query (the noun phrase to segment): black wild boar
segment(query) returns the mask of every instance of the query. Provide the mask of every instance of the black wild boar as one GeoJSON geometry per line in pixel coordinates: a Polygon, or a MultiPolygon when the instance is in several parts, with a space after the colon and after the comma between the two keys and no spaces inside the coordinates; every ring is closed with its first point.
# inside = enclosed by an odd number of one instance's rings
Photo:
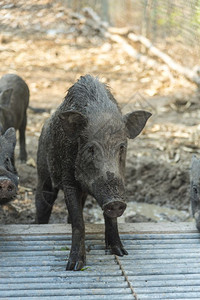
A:
{"type": "Polygon", "coordinates": [[[26,161],[27,157],[25,141],[25,132],[26,128],[27,116],[26,111],[28,106],[29,100],[29,89],[27,85],[23,79],[17,75],[13,74],[5,74],[0,80],[0,127],[3,134],[8,128],[13,127],[17,130],[19,130],[20,150],[20,157],[21,161],[26,161]]]}
{"type": "Polygon", "coordinates": [[[200,160],[195,156],[193,156],[192,159],[190,171],[190,196],[192,212],[193,216],[195,219],[197,229],[200,231],[200,160]]]}
{"type": "Polygon", "coordinates": [[[16,195],[18,184],[18,178],[14,162],[14,151],[16,143],[16,137],[15,130],[14,128],[10,128],[3,134],[5,135],[0,135],[0,204],[4,204],[13,199],[16,195]]]}
{"type": "Polygon", "coordinates": [[[127,144],[127,138],[135,138],[142,130],[151,114],[145,111],[138,111],[122,116],[121,112],[115,100],[107,86],[99,82],[99,80],[89,75],[86,75],[76,82],[69,90],[64,100],[56,111],[46,123],[43,128],[39,141],[37,160],[38,174],[38,182],[36,194],[36,221],[39,223],[47,223],[49,219],[53,204],[56,198],[59,189],[63,190],[67,207],[72,225],[72,246],[66,270],[80,270],[83,266],[85,262],[85,231],[82,211],[86,198],[88,194],[92,195],[97,201],[102,209],[105,220],[105,236],[106,248],[110,248],[113,253],[120,256],[128,254],[121,243],[117,226],[117,217],[121,216],[126,208],[125,199],[124,179],[125,163],[127,144]]]}

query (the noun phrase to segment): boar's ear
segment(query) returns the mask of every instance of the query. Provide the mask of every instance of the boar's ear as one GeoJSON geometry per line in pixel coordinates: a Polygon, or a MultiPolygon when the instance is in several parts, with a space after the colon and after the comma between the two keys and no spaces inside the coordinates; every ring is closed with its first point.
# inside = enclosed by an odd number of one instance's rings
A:
{"type": "Polygon", "coordinates": [[[59,114],[59,118],[61,119],[63,128],[65,131],[65,132],[69,138],[77,138],[85,128],[86,127],[88,122],[85,116],[82,114],[76,111],[67,111],[59,114]]]}
{"type": "Polygon", "coordinates": [[[126,125],[126,127],[128,131],[128,136],[130,139],[134,139],[137,135],[139,135],[142,130],[144,127],[147,121],[152,114],[150,112],[144,111],[140,110],[142,111],[135,111],[131,113],[125,115],[123,118],[126,125]]]}
{"type": "Polygon", "coordinates": [[[10,142],[12,142],[14,147],[15,147],[16,143],[16,132],[14,128],[12,127],[8,129],[7,129],[3,136],[4,136],[4,138],[8,140],[10,142]]]}
{"type": "Polygon", "coordinates": [[[1,92],[0,97],[0,106],[3,107],[8,107],[10,104],[11,99],[11,95],[13,91],[13,89],[11,88],[6,90],[5,90],[1,92]]]}

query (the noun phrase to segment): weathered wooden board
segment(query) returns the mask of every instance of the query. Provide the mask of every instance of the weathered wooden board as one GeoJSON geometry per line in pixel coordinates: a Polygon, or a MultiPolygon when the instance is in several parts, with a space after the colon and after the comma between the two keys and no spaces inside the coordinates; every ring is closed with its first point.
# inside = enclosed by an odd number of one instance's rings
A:
{"type": "Polygon", "coordinates": [[[163,223],[156,224],[147,223],[135,224],[120,224],[119,228],[122,240],[130,255],[119,257],[104,252],[104,225],[91,224],[86,226],[87,265],[83,272],[65,271],[66,262],[71,244],[71,227],[67,225],[10,225],[0,226],[0,299],[38,299],[79,299],[83,300],[110,299],[141,299],[157,299],[161,300],[168,299],[172,300],[176,299],[200,299],[200,235],[196,230],[193,223],[163,223]]]}

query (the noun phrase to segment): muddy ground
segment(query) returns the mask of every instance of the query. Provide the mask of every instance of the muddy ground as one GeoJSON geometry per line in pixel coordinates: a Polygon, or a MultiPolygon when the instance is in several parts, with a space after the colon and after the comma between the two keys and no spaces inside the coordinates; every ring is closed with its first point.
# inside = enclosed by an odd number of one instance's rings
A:
{"type": "MultiPolygon", "coordinates": [[[[195,85],[167,68],[149,68],[130,57],[122,50],[119,44],[112,43],[97,33],[90,30],[87,34],[78,30],[77,24],[71,16],[71,12],[61,5],[61,1],[48,1],[17,1],[1,1],[0,70],[0,75],[7,73],[15,73],[23,77],[29,86],[31,95],[29,104],[34,107],[46,108],[50,111],[36,115],[28,108],[28,122],[26,131],[28,155],[28,160],[26,164],[21,164],[18,158],[19,148],[18,143],[16,149],[16,164],[20,179],[19,192],[16,199],[8,205],[0,207],[0,223],[4,224],[27,223],[33,223],[35,213],[34,198],[37,181],[36,170],[36,156],[38,140],[43,123],[61,102],[67,90],[80,76],[88,73],[98,77],[110,86],[114,95],[121,106],[123,113],[142,108],[151,111],[153,115],[142,134],[134,140],[130,140],[127,158],[126,183],[128,207],[125,216],[120,220],[130,222],[167,220],[174,221],[184,221],[190,218],[189,191],[189,165],[193,154],[199,155],[200,149],[200,127],[199,123],[200,115],[200,99],[195,85]],[[151,209],[151,204],[168,209],[180,210],[182,214],[172,216],[161,212],[160,218],[156,219],[145,214],[141,208],[137,213],[132,206],[136,203],[141,204],[147,204],[147,208],[151,209]]],[[[61,192],[54,206],[50,223],[62,223],[67,221],[67,212],[61,192]]],[[[102,214],[94,199],[89,198],[84,211],[86,222],[102,222],[102,214]]],[[[170,42],[170,54],[178,53],[178,46],[175,41],[170,42]]],[[[169,51],[166,43],[165,52],[169,51]]]]}

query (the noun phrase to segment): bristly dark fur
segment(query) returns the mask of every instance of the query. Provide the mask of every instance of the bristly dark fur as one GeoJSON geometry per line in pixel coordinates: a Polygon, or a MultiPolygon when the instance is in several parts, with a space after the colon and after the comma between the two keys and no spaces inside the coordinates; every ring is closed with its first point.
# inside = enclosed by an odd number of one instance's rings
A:
{"type": "Polygon", "coordinates": [[[90,75],[84,75],[86,76],[81,76],[79,80],[71,87],[70,87],[66,96],[65,95],[65,100],[62,105],[66,106],[69,110],[71,106],[73,108],[71,109],[81,110],[84,114],[84,110],[86,110],[90,103],[95,102],[92,104],[98,107],[100,105],[104,106],[106,104],[108,107],[109,103],[103,101],[105,100],[103,99],[107,98],[113,102],[114,106],[112,107],[117,107],[119,111],[120,110],[118,105],[115,99],[111,93],[110,90],[109,86],[99,81],[98,77],[94,77],[90,75]]]}
{"type": "Polygon", "coordinates": [[[0,203],[1,205],[6,203],[12,200],[16,195],[18,184],[18,178],[14,162],[14,151],[16,143],[16,137],[14,128],[10,128],[4,133],[5,134],[0,136],[0,203]]]}
{"type": "Polygon", "coordinates": [[[190,199],[191,203],[192,213],[194,217],[196,222],[196,226],[199,231],[200,231],[200,159],[199,159],[195,156],[193,156],[192,159],[190,171],[190,199]]]}
{"type": "Polygon", "coordinates": [[[123,117],[115,99],[107,86],[91,75],[87,75],[81,77],[69,90],[64,100],[56,111],[46,123],[43,128],[39,141],[37,160],[38,178],[38,184],[36,194],[36,221],[39,223],[47,223],[51,213],[52,206],[56,198],[59,189],[64,190],[65,201],[68,209],[70,222],[72,223],[72,246],[67,266],[67,270],[80,270],[85,262],[84,224],[82,211],[86,198],[88,194],[92,195],[97,201],[103,210],[104,214],[106,230],[105,235],[106,246],[110,248],[113,253],[121,256],[127,254],[120,240],[117,228],[117,217],[121,215],[126,207],[125,198],[124,177],[127,142],[127,136],[135,137],[141,132],[151,114],[147,112],[141,111],[123,117]]]}
{"type": "Polygon", "coordinates": [[[22,78],[17,75],[13,74],[5,74],[0,80],[0,126],[3,134],[8,128],[13,127],[17,130],[19,130],[20,142],[20,157],[21,161],[26,161],[27,157],[25,137],[25,133],[27,120],[27,110],[29,102],[29,89],[26,83],[22,78]]]}

